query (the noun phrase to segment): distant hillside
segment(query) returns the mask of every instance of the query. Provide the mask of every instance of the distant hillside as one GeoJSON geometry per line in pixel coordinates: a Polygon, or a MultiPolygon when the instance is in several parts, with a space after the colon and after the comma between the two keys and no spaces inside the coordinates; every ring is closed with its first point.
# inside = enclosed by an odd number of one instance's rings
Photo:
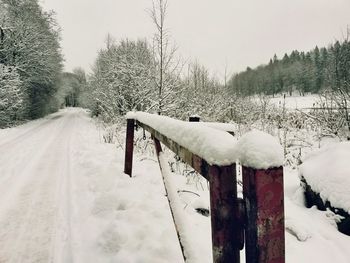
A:
{"type": "Polygon", "coordinates": [[[296,50],[286,55],[280,60],[276,55],[271,59],[267,65],[261,65],[254,69],[248,68],[243,72],[233,75],[227,84],[230,92],[245,96],[249,95],[258,94],[274,95],[282,92],[291,93],[297,90],[302,96],[306,93],[317,93],[326,88],[337,89],[341,88],[350,91],[350,41],[347,39],[342,42],[337,41],[328,47],[319,49],[317,46],[311,51],[307,52],[300,52],[296,50]]]}

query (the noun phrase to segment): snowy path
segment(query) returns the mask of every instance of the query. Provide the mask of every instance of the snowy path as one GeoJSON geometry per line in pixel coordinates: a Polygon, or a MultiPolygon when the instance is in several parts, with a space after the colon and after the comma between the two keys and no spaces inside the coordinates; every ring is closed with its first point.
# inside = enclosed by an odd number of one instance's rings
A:
{"type": "Polygon", "coordinates": [[[71,152],[70,147],[77,125],[77,117],[78,113],[73,111],[65,114],[61,113],[53,115],[48,119],[38,123],[34,126],[19,132],[6,141],[1,141],[0,148],[0,246],[0,262],[52,262],[58,256],[64,255],[64,262],[70,262],[71,258],[69,217],[70,211],[70,186],[69,181],[72,174],[70,167],[71,152]]]}
{"type": "Polygon", "coordinates": [[[114,145],[100,142],[101,132],[84,109],[66,109],[47,117],[12,129],[0,130],[0,263],[35,262],[56,262],[60,263],[81,262],[181,262],[181,256],[157,164],[153,161],[145,161],[135,169],[135,178],[130,178],[122,172],[123,151],[114,145]]]}

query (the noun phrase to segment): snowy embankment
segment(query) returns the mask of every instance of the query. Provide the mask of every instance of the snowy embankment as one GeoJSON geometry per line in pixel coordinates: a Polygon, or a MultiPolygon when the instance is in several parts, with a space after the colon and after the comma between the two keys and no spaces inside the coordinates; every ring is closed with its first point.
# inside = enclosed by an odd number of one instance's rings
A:
{"type": "Polygon", "coordinates": [[[308,183],[315,192],[319,193],[324,203],[330,202],[331,206],[337,208],[341,208],[350,215],[350,163],[349,165],[350,157],[350,142],[342,142],[340,143],[335,143],[325,146],[320,149],[309,154],[300,168],[300,176],[304,177],[308,183]]]}
{"type": "Polygon", "coordinates": [[[147,158],[143,159],[135,158],[133,179],[123,173],[124,151],[112,144],[106,144],[100,141],[90,142],[99,137],[95,127],[91,122],[89,127],[85,127],[85,132],[81,138],[86,143],[78,152],[77,162],[81,170],[79,186],[80,190],[76,199],[80,202],[80,215],[82,219],[79,225],[79,231],[81,235],[79,245],[76,249],[77,258],[75,262],[171,262],[181,262],[182,258],[164,189],[158,165],[154,159],[147,158]]]}
{"type": "MultiPolygon", "coordinates": [[[[47,118],[12,129],[0,131],[0,262],[131,262],[156,262],[177,263],[182,262],[181,252],[172,220],[159,169],[155,156],[146,154],[135,154],[133,179],[123,173],[124,149],[102,142],[103,130],[98,129],[85,111],[77,109],[69,109],[52,115],[47,118]]],[[[335,219],[332,213],[305,208],[296,170],[285,169],[286,248],[287,263],[303,263],[314,261],[321,263],[348,263],[350,256],[350,238],[338,232],[335,225],[335,219]]],[[[172,174],[174,187],[180,198],[185,216],[184,220],[192,246],[198,256],[198,262],[211,262],[210,218],[194,212],[197,207],[210,207],[206,181],[188,172],[184,174],[172,174]]],[[[135,135],[142,139],[142,130],[135,135]]],[[[124,132],[118,141],[124,141],[124,132]]],[[[175,172],[177,163],[171,163],[175,172]]],[[[166,156],[170,162],[172,154],[166,156]]]]}
{"type": "Polygon", "coordinates": [[[334,262],[339,263],[344,263],[349,262],[350,253],[349,249],[350,243],[350,237],[338,232],[336,222],[339,218],[330,211],[319,211],[316,207],[308,208],[305,207],[303,190],[300,185],[300,181],[296,170],[285,169],[284,183],[285,187],[285,215],[286,237],[286,262],[297,263],[305,263],[313,261],[320,263],[334,262]]]}

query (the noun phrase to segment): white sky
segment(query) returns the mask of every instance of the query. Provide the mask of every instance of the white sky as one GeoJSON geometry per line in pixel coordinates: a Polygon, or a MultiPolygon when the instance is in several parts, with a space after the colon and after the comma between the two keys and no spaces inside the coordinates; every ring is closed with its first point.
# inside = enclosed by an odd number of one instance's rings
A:
{"type": "MultiPolygon", "coordinates": [[[[230,73],[243,70],[248,66],[253,67],[266,62],[276,53],[279,57],[295,49],[307,51],[318,45],[319,47],[326,46],[336,39],[342,39],[350,22],[350,0],[179,0],[168,0],[169,6],[167,19],[167,27],[170,31],[172,39],[177,45],[179,49],[179,55],[186,59],[196,59],[222,79],[226,63],[230,73]]],[[[150,39],[155,29],[146,10],[151,7],[152,0],[40,0],[45,10],[52,9],[57,12],[57,19],[62,29],[62,47],[66,62],[66,70],[70,71],[75,67],[80,66],[88,71],[97,56],[97,52],[104,44],[108,32],[118,40],[127,37],[131,39],[144,38],[150,39]]]]}

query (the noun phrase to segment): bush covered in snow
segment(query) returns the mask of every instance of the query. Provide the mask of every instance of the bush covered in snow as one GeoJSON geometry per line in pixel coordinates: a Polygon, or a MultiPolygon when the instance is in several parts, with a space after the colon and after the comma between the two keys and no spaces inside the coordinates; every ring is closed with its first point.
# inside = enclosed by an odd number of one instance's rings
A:
{"type": "MultiPolygon", "coordinates": [[[[61,55],[59,29],[53,13],[44,11],[41,7],[38,0],[24,1],[18,1],[0,0],[0,46],[1,80],[2,96],[8,97],[8,101],[3,104],[16,102],[8,111],[2,121],[16,119],[33,119],[41,117],[50,112],[55,111],[59,108],[55,95],[59,87],[59,83],[63,59],[61,55]],[[18,108],[23,108],[23,114],[18,115],[18,108]],[[20,93],[25,95],[15,95],[20,93]],[[13,95],[14,99],[9,99],[13,95]],[[22,101],[20,107],[18,103],[22,101]]],[[[6,122],[7,127],[12,122],[6,122]]]]}
{"type": "Polygon", "coordinates": [[[24,95],[21,89],[21,85],[22,83],[19,75],[16,69],[17,68],[5,66],[4,64],[0,64],[0,128],[6,127],[20,118],[23,112],[24,107],[23,100],[24,95]]]}

